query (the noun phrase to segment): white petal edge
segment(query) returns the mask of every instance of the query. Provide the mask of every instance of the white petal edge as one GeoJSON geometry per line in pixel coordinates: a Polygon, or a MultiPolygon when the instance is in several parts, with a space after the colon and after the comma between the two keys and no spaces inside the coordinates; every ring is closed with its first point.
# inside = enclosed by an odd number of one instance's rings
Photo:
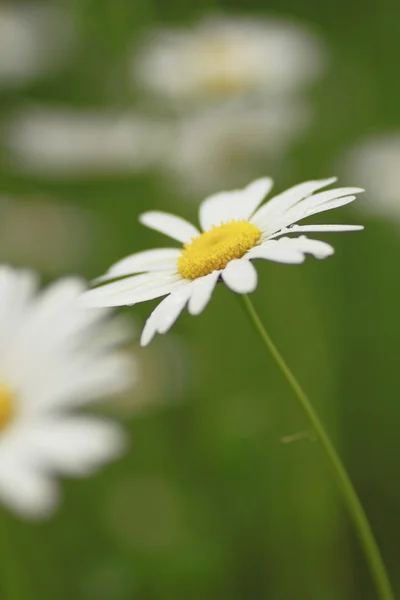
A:
{"type": "Polygon", "coordinates": [[[287,239],[288,243],[296,247],[305,254],[310,254],[319,260],[327,258],[333,255],[335,251],[333,247],[329,244],[325,242],[318,240],[310,239],[303,235],[298,238],[280,238],[282,239],[278,241],[286,240],[287,239]]]}
{"type": "Polygon", "coordinates": [[[117,424],[99,417],[73,416],[56,416],[52,415],[41,420],[28,435],[28,444],[31,458],[46,472],[57,473],[70,476],[90,476],[104,464],[120,457],[126,449],[126,439],[122,428],[117,424]]]}
{"type": "Polygon", "coordinates": [[[0,496],[3,501],[12,511],[29,520],[38,520],[50,517],[54,511],[59,501],[59,488],[55,481],[48,475],[44,474],[32,465],[19,464],[19,462],[11,461],[1,461],[0,466],[0,496]]]}
{"type": "Polygon", "coordinates": [[[166,298],[156,307],[147,320],[142,333],[140,342],[141,346],[147,346],[153,338],[156,333],[164,334],[171,328],[185,307],[190,297],[190,289],[192,282],[187,280],[181,289],[171,294],[166,298]]]}
{"type": "Polygon", "coordinates": [[[188,243],[191,239],[200,235],[200,231],[189,222],[182,218],[171,214],[158,211],[150,211],[140,215],[139,220],[143,225],[160,232],[182,243],[188,243]]]}
{"type": "Polygon", "coordinates": [[[137,303],[153,299],[171,293],[183,281],[180,275],[166,272],[161,274],[146,274],[129,277],[123,280],[103,285],[97,288],[88,291],[81,295],[79,302],[82,307],[103,307],[130,306],[137,303]]]}
{"type": "Polygon", "coordinates": [[[300,264],[304,262],[305,258],[304,253],[300,251],[297,247],[289,245],[283,240],[271,240],[260,246],[256,247],[249,251],[245,256],[249,259],[263,259],[286,264],[300,264]]]}
{"type": "Polygon", "coordinates": [[[199,213],[199,219],[201,227],[204,231],[208,231],[213,227],[232,220],[248,220],[272,188],[274,181],[270,178],[263,178],[255,181],[242,190],[236,190],[215,194],[205,199],[200,206],[199,213]]]}
{"type": "Polygon", "coordinates": [[[213,272],[203,277],[194,280],[191,287],[191,294],[188,305],[188,310],[190,314],[195,316],[200,314],[205,308],[210,300],[217,282],[219,278],[221,271],[213,271],[213,272]]]}
{"type": "Polygon", "coordinates": [[[225,284],[233,291],[239,294],[246,294],[254,292],[257,286],[257,271],[250,261],[243,258],[241,259],[235,259],[229,262],[222,272],[222,278],[225,284]]]}
{"type": "Polygon", "coordinates": [[[270,219],[275,219],[281,215],[301,200],[311,195],[312,193],[337,181],[336,177],[323,180],[308,181],[297,185],[272,198],[255,213],[252,218],[252,222],[261,229],[265,227],[270,219]]]}
{"type": "MultiPolygon", "coordinates": [[[[317,196],[323,197],[323,194],[315,196],[311,196],[298,204],[288,211],[282,216],[278,225],[280,228],[296,222],[309,216],[344,206],[352,202],[356,199],[356,195],[348,195],[336,197],[332,197],[326,196],[325,200],[316,201],[317,196]]],[[[358,193],[364,191],[357,188],[348,188],[348,190],[353,190],[358,189],[358,193]]],[[[332,190],[333,193],[336,190],[332,190]]]]}
{"type": "Polygon", "coordinates": [[[323,241],[310,239],[303,235],[297,238],[290,238],[286,237],[275,240],[270,240],[248,252],[246,256],[252,259],[257,258],[269,260],[286,264],[301,264],[305,259],[305,254],[311,254],[317,259],[324,259],[334,254],[334,248],[330,245],[323,241]]]}
{"type": "Polygon", "coordinates": [[[123,259],[112,265],[105,275],[100,277],[93,281],[93,284],[104,282],[116,278],[140,273],[156,271],[172,270],[176,267],[176,263],[180,255],[180,250],[173,248],[164,248],[160,249],[149,250],[133,254],[123,259]]]}
{"type": "Polygon", "coordinates": [[[274,239],[279,237],[283,235],[291,234],[304,233],[328,233],[345,232],[360,231],[364,229],[364,226],[360,225],[320,224],[322,225],[293,225],[293,226],[284,228],[277,232],[272,235],[268,236],[268,239],[274,239]]]}

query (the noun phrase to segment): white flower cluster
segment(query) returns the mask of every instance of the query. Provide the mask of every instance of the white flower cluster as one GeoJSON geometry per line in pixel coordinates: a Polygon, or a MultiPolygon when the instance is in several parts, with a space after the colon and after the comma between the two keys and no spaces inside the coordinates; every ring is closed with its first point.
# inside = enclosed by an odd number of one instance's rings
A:
{"type": "Polygon", "coordinates": [[[82,177],[107,173],[135,173],[151,169],[164,173],[188,195],[208,194],[215,189],[241,185],[257,174],[266,161],[275,172],[281,168],[282,159],[310,123],[312,112],[306,93],[308,86],[319,78],[325,66],[325,49],[318,36],[299,24],[282,19],[210,16],[189,27],[149,31],[134,49],[127,76],[139,97],[138,107],[120,114],[109,110],[93,112],[51,107],[28,107],[9,116],[2,133],[14,169],[55,177],[82,177]]]}
{"type": "Polygon", "coordinates": [[[306,28],[283,19],[209,16],[191,27],[156,30],[148,34],[133,61],[133,80],[153,102],[172,107],[176,117],[171,126],[171,139],[162,158],[161,167],[184,186],[185,193],[206,194],[215,189],[241,185],[258,172],[260,163],[267,160],[276,172],[281,158],[308,125],[311,113],[303,92],[322,72],[325,61],[325,50],[318,37],[306,28]]]}

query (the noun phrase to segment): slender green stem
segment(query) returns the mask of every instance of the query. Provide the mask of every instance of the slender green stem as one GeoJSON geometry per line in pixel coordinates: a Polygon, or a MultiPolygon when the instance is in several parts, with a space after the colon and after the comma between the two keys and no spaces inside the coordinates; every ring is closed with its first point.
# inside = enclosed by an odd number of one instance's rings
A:
{"type": "Polygon", "coordinates": [[[345,500],[356,529],[368,563],[380,600],[394,600],[394,594],[377,544],[365,512],[349,476],[319,417],[310,402],[308,398],[266,331],[249,297],[245,295],[240,297],[245,311],[252,324],[260,336],[263,342],[272,355],[279,368],[293,390],[301,406],[317,436],[336,476],[340,485],[345,500]]]}

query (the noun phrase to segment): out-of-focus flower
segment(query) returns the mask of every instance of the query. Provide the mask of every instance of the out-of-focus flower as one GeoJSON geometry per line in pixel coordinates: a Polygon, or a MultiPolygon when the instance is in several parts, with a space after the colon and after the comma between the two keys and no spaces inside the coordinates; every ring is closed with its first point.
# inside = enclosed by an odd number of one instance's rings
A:
{"type": "Polygon", "coordinates": [[[82,305],[97,307],[130,305],[167,295],[148,318],[141,337],[141,345],[147,345],[156,333],[167,333],[186,306],[192,315],[199,315],[208,305],[217,282],[221,279],[234,293],[247,294],[255,291],[257,284],[257,272],[252,263],[252,259],[263,259],[286,264],[301,264],[309,253],[319,260],[331,256],[335,250],[328,244],[302,235],[292,238],[286,235],[310,232],[339,232],[360,230],[363,226],[351,225],[294,225],[299,221],[307,217],[345,205],[353,201],[360,188],[339,188],[313,194],[336,181],[336,178],[302,183],[274,197],[260,207],[273,185],[271,178],[262,178],[243,189],[220,193],[209,197],[200,205],[199,218],[202,231],[180,217],[156,211],[145,213],[140,217],[141,223],[182,243],[184,247],[144,251],[130,256],[118,262],[96,282],[101,283],[120,278],[125,278],[85,292],[82,297],[82,305]]]}
{"type": "Polygon", "coordinates": [[[72,50],[74,36],[72,25],[65,11],[53,5],[6,2],[1,4],[0,9],[0,88],[20,85],[31,80],[37,76],[58,66],[72,50]]]}
{"type": "Polygon", "coordinates": [[[19,170],[35,172],[54,177],[75,176],[120,172],[139,172],[158,159],[158,153],[163,150],[164,126],[156,120],[149,120],[139,114],[133,113],[116,114],[111,112],[70,111],[36,107],[27,109],[10,117],[3,131],[5,144],[11,152],[11,159],[14,167],[19,170]]]}
{"type": "Polygon", "coordinates": [[[24,265],[37,269],[41,272],[50,275],[73,270],[85,264],[90,256],[94,247],[99,240],[99,233],[102,228],[95,215],[76,206],[72,206],[53,199],[39,198],[31,198],[27,200],[20,200],[8,198],[0,198],[0,255],[3,261],[18,265],[24,265]]]}
{"type": "Polygon", "coordinates": [[[372,213],[392,219],[400,219],[400,131],[372,136],[362,141],[354,147],[347,153],[342,161],[342,168],[347,177],[356,177],[366,189],[365,201],[360,206],[372,213]]]}
{"type": "Polygon", "coordinates": [[[288,21],[275,19],[227,18],[215,16],[206,18],[193,27],[185,29],[162,29],[149,33],[134,59],[134,79],[137,84],[163,101],[167,100],[176,103],[191,101],[207,101],[241,95],[258,94],[273,96],[287,95],[302,88],[317,78],[323,67],[325,54],[323,45],[316,35],[300,25],[288,21]]]}
{"type": "Polygon", "coordinates": [[[119,344],[126,339],[126,330],[117,332],[114,324],[106,319],[107,311],[86,311],[78,306],[77,299],[86,287],[78,278],[64,278],[38,295],[36,275],[32,271],[16,270],[2,266],[0,272],[0,498],[12,510],[28,518],[46,517],[58,504],[58,487],[55,480],[55,474],[82,476],[88,476],[104,463],[120,455],[124,447],[124,437],[119,426],[100,417],[77,415],[70,412],[76,407],[88,405],[102,398],[124,391],[136,379],[135,362],[119,351],[119,344]]]}
{"type": "Polygon", "coordinates": [[[171,140],[168,146],[168,151],[161,155],[162,165],[167,174],[183,189],[184,193],[194,196],[209,194],[213,190],[239,186],[255,176],[267,161],[277,171],[280,160],[290,147],[301,135],[309,123],[309,112],[302,103],[273,102],[268,105],[241,102],[221,104],[194,114],[184,116],[171,127],[171,140]]]}

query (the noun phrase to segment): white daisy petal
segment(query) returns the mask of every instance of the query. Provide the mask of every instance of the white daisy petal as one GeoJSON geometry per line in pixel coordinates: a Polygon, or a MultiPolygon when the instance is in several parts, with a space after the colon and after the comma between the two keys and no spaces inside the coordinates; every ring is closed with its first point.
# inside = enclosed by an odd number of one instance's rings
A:
{"type": "Polygon", "coordinates": [[[139,220],[141,223],[150,228],[160,232],[174,239],[183,243],[188,243],[191,239],[200,235],[199,230],[190,223],[184,219],[171,214],[157,211],[151,211],[140,215],[139,220]]]}
{"type": "Polygon", "coordinates": [[[157,332],[156,322],[157,312],[155,316],[154,314],[158,307],[156,307],[147,319],[141,335],[140,341],[140,345],[143,347],[147,346],[151,341],[157,332]]]}
{"type": "Polygon", "coordinates": [[[279,223],[281,227],[283,227],[296,222],[308,216],[343,206],[354,201],[356,197],[354,194],[363,192],[364,190],[360,188],[338,188],[340,189],[330,190],[319,194],[313,195],[307,198],[293,207],[285,213],[279,223]]]}
{"type": "Polygon", "coordinates": [[[201,277],[193,281],[191,288],[191,294],[188,305],[188,310],[191,315],[199,315],[205,308],[211,298],[213,292],[221,272],[219,271],[213,271],[213,272],[203,277],[201,277]]]}
{"type": "Polygon", "coordinates": [[[103,307],[133,305],[139,302],[156,298],[167,294],[173,291],[182,280],[181,276],[174,273],[166,272],[158,275],[153,273],[133,276],[120,281],[110,283],[86,292],[81,297],[80,304],[84,307],[103,307]]]}
{"type": "Polygon", "coordinates": [[[311,216],[323,212],[344,206],[352,202],[356,199],[356,196],[347,196],[329,201],[318,205],[313,208],[308,208],[306,216],[311,216]]]}
{"type": "Polygon", "coordinates": [[[94,403],[106,397],[110,398],[115,395],[125,392],[137,382],[137,366],[132,357],[115,352],[102,356],[87,356],[77,357],[74,363],[63,366],[59,359],[55,361],[49,359],[46,365],[41,364],[36,373],[29,373],[21,384],[20,397],[20,403],[25,413],[34,415],[44,411],[69,409],[94,403]]]}
{"type": "Polygon", "coordinates": [[[280,243],[282,240],[271,240],[266,242],[262,245],[254,248],[247,253],[246,257],[250,259],[263,259],[286,264],[301,264],[305,259],[304,254],[298,247],[290,245],[286,243],[280,243]]]}
{"type": "Polygon", "coordinates": [[[252,292],[256,289],[257,283],[257,271],[250,261],[243,259],[234,259],[228,263],[228,264],[222,272],[222,277],[225,284],[233,291],[239,294],[247,294],[252,292]]]}
{"type": "Polygon", "coordinates": [[[133,254],[119,261],[112,266],[105,275],[95,280],[92,284],[97,284],[108,280],[133,274],[146,272],[172,270],[176,267],[176,263],[181,251],[173,248],[165,248],[163,249],[149,250],[133,254]]]}
{"type": "Polygon", "coordinates": [[[269,239],[277,238],[283,235],[291,234],[304,233],[308,232],[311,233],[330,233],[343,232],[360,231],[364,229],[364,227],[360,225],[350,225],[332,224],[310,225],[298,225],[296,224],[289,227],[283,229],[279,231],[273,235],[269,236],[269,239]]]}
{"type": "Polygon", "coordinates": [[[50,516],[53,512],[59,500],[59,492],[57,484],[48,476],[31,466],[19,464],[18,462],[11,461],[3,462],[0,462],[0,499],[13,511],[17,513],[24,518],[31,520],[42,519],[50,516]]]}
{"type": "Polygon", "coordinates": [[[356,194],[364,192],[364,188],[354,187],[346,187],[342,188],[337,188],[312,195],[305,199],[302,203],[302,205],[307,211],[333,200],[350,196],[354,196],[356,194]]]}
{"type": "Polygon", "coordinates": [[[308,209],[303,209],[303,204],[305,205],[307,201],[302,202],[289,210],[276,220],[272,220],[270,224],[264,229],[264,235],[269,237],[276,232],[286,228],[307,217],[336,208],[346,205],[354,201],[356,197],[354,196],[349,196],[326,202],[308,209]]]}
{"type": "Polygon", "coordinates": [[[8,352],[9,347],[13,340],[22,323],[22,318],[31,302],[38,285],[38,279],[36,274],[30,270],[26,270],[17,272],[10,267],[2,266],[0,270],[0,357],[8,352]]]}
{"type": "Polygon", "coordinates": [[[170,295],[163,301],[161,303],[162,308],[160,310],[158,317],[158,323],[157,328],[159,333],[163,334],[167,332],[175,322],[186,305],[190,296],[190,291],[189,286],[192,284],[188,283],[186,287],[177,291],[170,295]]]}
{"type": "Polygon", "coordinates": [[[317,259],[323,259],[328,257],[334,254],[334,248],[329,244],[325,242],[318,240],[310,239],[303,235],[298,238],[282,238],[277,242],[287,240],[287,243],[298,248],[302,252],[306,254],[311,254],[317,259]]]}
{"type": "Polygon", "coordinates": [[[213,195],[203,201],[200,207],[199,214],[200,225],[205,232],[213,227],[232,220],[248,220],[273,186],[273,181],[269,178],[263,178],[254,182],[242,190],[237,190],[230,192],[225,192],[213,195]]]}
{"type": "Polygon", "coordinates": [[[338,179],[334,177],[324,180],[310,181],[299,184],[272,198],[256,212],[252,218],[252,222],[263,230],[269,219],[278,217],[300,201],[309,196],[314,192],[335,182],[338,179]]]}
{"type": "Polygon", "coordinates": [[[63,475],[86,476],[93,474],[102,464],[119,457],[126,447],[125,438],[121,429],[117,424],[93,417],[63,416],[57,417],[52,416],[42,420],[31,433],[28,444],[31,457],[48,472],[58,472],[63,475]]]}
{"type": "Polygon", "coordinates": [[[171,294],[161,302],[151,314],[147,320],[141,336],[141,345],[145,346],[149,343],[156,333],[164,334],[170,329],[181,313],[189,299],[190,295],[190,288],[192,284],[188,279],[181,289],[171,294]]]}

